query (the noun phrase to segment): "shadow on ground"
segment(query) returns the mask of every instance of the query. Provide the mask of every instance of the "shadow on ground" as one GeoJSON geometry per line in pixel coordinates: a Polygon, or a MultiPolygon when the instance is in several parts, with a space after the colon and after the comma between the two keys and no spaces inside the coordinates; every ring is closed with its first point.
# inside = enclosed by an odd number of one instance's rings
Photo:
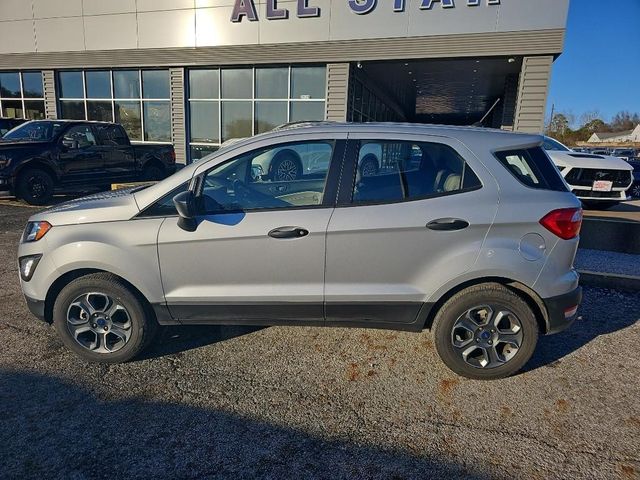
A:
{"type": "Polygon", "coordinates": [[[461,465],[425,455],[417,457],[407,453],[351,444],[347,441],[326,439],[288,428],[268,424],[232,414],[175,403],[150,402],[139,399],[108,401],[85,389],[53,377],[10,371],[0,371],[0,408],[3,413],[0,428],[0,462],[3,478],[78,478],[273,478],[486,478],[490,475],[467,470],[461,465]]]}
{"type": "Polygon", "coordinates": [[[583,302],[578,312],[579,316],[578,320],[567,330],[558,334],[540,337],[538,345],[533,357],[525,367],[525,371],[534,370],[543,366],[553,366],[560,362],[562,358],[580,349],[600,336],[607,335],[632,326],[640,320],[640,293],[622,293],[615,291],[585,286],[583,302]],[[615,312],[604,309],[602,305],[610,305],[610,302],[601,302],[602,297],[607,295],[616,297],[618,308],[615,312]]]}

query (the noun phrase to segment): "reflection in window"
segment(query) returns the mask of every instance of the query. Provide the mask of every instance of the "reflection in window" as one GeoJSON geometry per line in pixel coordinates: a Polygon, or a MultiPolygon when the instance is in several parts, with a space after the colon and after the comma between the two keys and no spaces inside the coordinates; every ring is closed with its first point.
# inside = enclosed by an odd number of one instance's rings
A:
{"type": "Polygon", "coordinates": [[[0,72],[0,117],[35,119],[42,119],[45,115],[44,97],[42,79],[42,73],[38,71],[33,71],[29,72],[0,72]]]}
{"type": "Polygon", "coordinates": [[[148,99],[170,99],[169,80],[169,74],[168,70],[142,70],[142,82],[143,98],[148,99]]]}
{"type": "Polygon", "coordinates": [[[222,70],[222,98],[229,99],[243,99],[252,98],[253,81],[252,79],[253,73],[252,69],[245,68],[243,69],[228,69],[222,70]]]}
{"type": "Polygon", "coordinates": [[[326,69],[323,65],[322,67],[293,67],[291,75],[291,99],[321,99],[325,97],[326,75],[326,69]]]}
{"type": "Polygon", "coordinates": [[[252,135],[252,107],[251,102],[222,102],[222,142],[226,141],[230,139],[249,137],[252,135]]]}
{"type": "Polygon", "coordinates": [[[142,140],[141,113],[140,103],[133,101],[117,101],[114,103],[115,113],[115,121],[123,126],[123,127],[128,133],[130,140],[137,141],[142,140]]]}
{"type": "Polygon", "coordinates": [[[192,69],[187,73],[190,135],[189,140],[193,152],[200,151],[194,147],[219,146],[220,142],[233,138],[245,137],[268,131],[287,122],[313,120],[325,120],[326,68],[322,66],[265,66],[256,68],[206,69],[192,69]]]}
{"type": "Polygon", "coordinates": [[[60,118],[96,120],[120,123],[133,141],[171,142],[171,130],[169,72],[165,70],[112,70],[62,71],[58,73],[58,89],[61,94],[59,101],[60,118]]]}
{"type": "Polygon", "coordinates": [[[255,132],[258,133],[269,131],[278,126],[287,123],[287,102],[265,102],[257,101],[255,104],[255,132]]]}
{"type": "Polygon", "coordinates": [[[117,71],[117,70],[113,72],[114,92],[114,97],[118,99],[134,99],[140,97],[140,93],[139,72],[136,70],[127,70],[117,71]]]}
{"type": "Polygon", "coordinates": [[[106,71],[90,71],[86,73],[86,84],[87,98],[97,99],[98,98],[111,98],[111,87],[110,72],[106,71]]]}
{"type": "Polygon", "coordinates": [[[171,142],[171,123],[170,106],[169,102],[144,102],[144,136],[146,141],[171,142]]]}
{"type": "Polygon", "coordinates": [[[195,99],[215,99],[219,98],[219,70],[205,70],[192,70],[189,75],[189,88],[190,98],[195,99]]]}
{"type": "Polygon", "coordinates": [[[191,101],[190,124],[190,137],[192,142],[207,143],[219,143],[219,102],[191,101]]]}

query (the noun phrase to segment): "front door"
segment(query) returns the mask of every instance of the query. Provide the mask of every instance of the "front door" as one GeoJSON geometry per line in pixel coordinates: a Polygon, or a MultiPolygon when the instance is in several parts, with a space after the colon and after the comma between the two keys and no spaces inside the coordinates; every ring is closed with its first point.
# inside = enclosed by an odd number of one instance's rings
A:
{"type": "Polygon", "coordinates": [[[60,140],[59,155],[59,164],[63,173],[61,178],[64,183],[93,183],[103,180],[105,162],[105,158],[108,154],[108,150],[105,146],[98,145],[94,131],[90,125],[75,125],[68,128],[60,140]]]}
{"type": "Polygon", "coordinates": [[[340,199],[327,231],[326,300],[326,319],[328,324],[342,324],[350,322],[364,322],[370,326],[394,326],[400,328],[415,322],[421,309],[437,288],[468,270],[476,261],[484,238],[497,211],[497,195],[494,188],[482,188],[482,182],[493,182],[492,177],[477,159],[470,164],[465,159],[473,160],[471,153],[456,141],[422,136],[389,136],[382,133],[350,138],[349,154],[340,188],[340,199]],[[368,163],[375,164],[377,168],[366,168],[368,163]]]}
{"type": "MultiPolygon", "coordinates": [[[[320,149],[327,158],[324,171],[289,180],[273,181],[260,162],[282,150],[284,144],[250,151],[213,166],[193,183],[201,185],[199,196],[202,210],[196,231],[188,232],[178,227],[178,217],[168,217],[162,224],[158,239],[159,260],[166,301],[172,315],[184,323],[241,323],[270,324],[308,322],[319,324],[324,321],[324,279],[326,230],[334,207],[337,179],[344,146],[344,141],[313,140],[316,153],[320,149]]],[[[291,151],[300,151],[300,142],[291,143],[291,151]]]]}

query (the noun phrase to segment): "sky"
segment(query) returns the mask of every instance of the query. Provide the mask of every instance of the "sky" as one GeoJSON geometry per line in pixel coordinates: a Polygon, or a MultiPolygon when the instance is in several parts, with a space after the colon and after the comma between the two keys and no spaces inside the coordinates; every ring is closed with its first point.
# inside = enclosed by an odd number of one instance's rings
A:
{"type": "Polygon", "coordinates": [[[554,63],[547,112],[548,116],[554,103],[556,112],[569,112],[579,118],[584,112],[598,110],[607,122],[613,115],[622,110],[640,113],[640,0],[571,0],[564,52],[554,63]]]}

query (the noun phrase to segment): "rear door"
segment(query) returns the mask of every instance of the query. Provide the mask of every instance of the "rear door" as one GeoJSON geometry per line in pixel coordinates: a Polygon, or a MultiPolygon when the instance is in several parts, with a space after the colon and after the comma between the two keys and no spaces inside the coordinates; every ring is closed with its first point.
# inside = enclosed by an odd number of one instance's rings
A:
{"type": "Polygon", "coordinates": [[[327,234],[327,256],[325,296],[327,324],[340,324],[357,321],[398,327],[415,322],[422,305],[438,287],[471,268],[477,258],[484,238],[496,214],[498,199],[494,180],[478,160],[459,142],[450,139],[381,134],[350,135],[338,204],[330,222],[327,234]],[[378,169],[361,169],[363,162],[370,162],[373,151],[376,157],[378,169]]]}
{"type": "Polygon", "coordinates": [[[324,149],[327,158],[324,171],[285,182],[272,182],[258,167],[259,158],[270,155],[276,146],[267,146],[239,153],[215,167],[203,166],[196,174],[195,183],[202,182],[203,215],[199,216],[197,231],[187,232],[178,227],[178,217],[168,217],[162,224],[158,238],[158,251],[166,302],[173,316],[186,323],[297,323],[304,321],[319,324],[324,322],[324,287],[326,230],[335,204],[338,179],[344,152],[344,141],[336,135],[286,143],[290,146],[313,143],[318,149],[324,149]]]}

